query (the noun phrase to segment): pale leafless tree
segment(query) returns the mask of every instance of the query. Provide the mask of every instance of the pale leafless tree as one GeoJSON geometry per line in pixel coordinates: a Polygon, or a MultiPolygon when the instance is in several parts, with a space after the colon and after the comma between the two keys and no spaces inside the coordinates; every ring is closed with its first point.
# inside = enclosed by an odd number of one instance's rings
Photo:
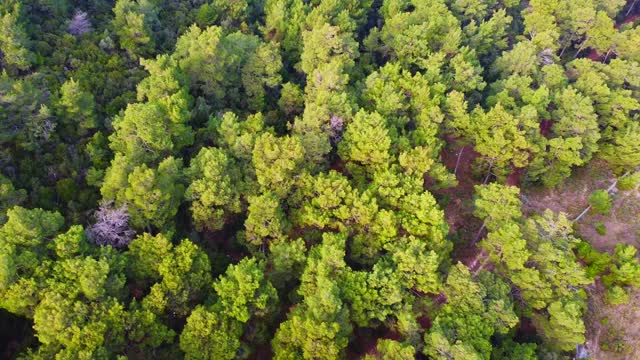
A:
{"type": "Polygon", "coordinates": [[[88,237],[97,245],[105,246],[109,245],[116,248],[120,248],[128,245],[136,233],[129,227],[129,215],[126,206],[115,207],[113,202],[108,202],[101,205],[94,215],[96,222],[88,230],[88,237]]]}
{"type": "Polygon", "coordinates": [[[75,36],[79,36],[83,34],[87,33],[91,31],[91,24],[88,18],[88,14],[86,12],[78,10],[76,11],[67,28],[69,33],[75,36]]]}
{"type": "Polygon", "coordinates": [[[332,115],[330,119],[330,138],[331,142],[335,145],[341,141],[344,128],[344,120],[340,116],[332,115]]]}

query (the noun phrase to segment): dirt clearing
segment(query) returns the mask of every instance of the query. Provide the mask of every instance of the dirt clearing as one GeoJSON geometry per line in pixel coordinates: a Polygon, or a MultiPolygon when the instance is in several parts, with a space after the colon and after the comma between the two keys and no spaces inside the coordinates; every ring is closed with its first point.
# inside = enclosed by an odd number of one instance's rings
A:
{"type": "MultiPolygon", "coordinates": [[[[640,291],[633,292],[630,303],[625,305],[613,306],[606,305],[604,299],[605,289],[601,284],[597,283],[588,288],[589,298],[589,309],[585,321],[587,328],[587,349],[594,360],[640,360],[640,291]]],[[[598,215],[591,210],[574,225],[575,233],[580,238],[591,243],[597,250],[611,253],[618,242],[640,247],[640,193],[636,191],[620,191],[614,188],[611,192],[612,207],[609,215],[598,215]],[[605,231],[600,233],[595,229],[599,225],[603,226],[605,231]]],[[[525,214],[530,215],[541,212],[548,208],[556,212],[565,212],[572,220],[588,206],[588,198],[592,191],[599,189],[607,189],[615,179],[614,175],[603,161],[594,160],[586,167],[575,171],[572,177],[555,189],[531,188],[523,191],[522,196],[525,214]]]]}
{"type": "MultiPolygon", "coordinates": [[[[615,181],[615,176],[603,161],[594,160],[588,166],[576,170],[573,176],[555,189],[531,188],[522,191],[523,209],[526,215],[543,212],[547,207],[557,213],[562,212],[566,213],[571,220],[588,207],[588,199],[592,191],[600,189],[606,189],[615,181]]],[[[640,247],[640,193],[636,191],[619,191],[615,189],[611,191],[612,207],[609,215],[597,215],[592,209],[574,225],[576,235],[589,242],[598,250],[611,252],[615,247],[617,243],[624,243],[640,247]],[[603,235],[596,231],[597,224],[602,224],[606,231],[603,235]]]]}
{"type": "Polygon", "coordinates": [[[586,345],[592,358],[598,360],[635,360],[640,359],[640,291],[636,291],[628,304],[616,306],[606,305],[604,301],[604,288],[600,285],[594,285],[588,289],[589,297],[589,312],[585,320],[587,328],[587,341],[586,345]]]}

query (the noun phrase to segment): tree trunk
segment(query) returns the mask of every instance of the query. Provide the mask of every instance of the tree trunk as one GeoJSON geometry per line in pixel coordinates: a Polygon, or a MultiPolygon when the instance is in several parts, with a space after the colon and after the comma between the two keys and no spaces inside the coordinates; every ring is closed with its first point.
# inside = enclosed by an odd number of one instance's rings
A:
{"type": "Polygon", "coordinates": [[[587,208],[574,219],[573,222],[577,222],[578,221],[591,209],[591,205],[590,204],[587,208]]]}
{"type": "MultiPolygon", "coordinates": [[[[618,180],[630,174],[630,171],[627,171],[627,172],[618,178],[616,178],[612,184],[606,189],[607,194],[616,187],[618,180]]],[[[573,222],[577,222],[578,221],[591,209],[591,205],[589,205],[586,209],[579,214],[573,221],[573,222]]]]}
{"type": "MultiPolygon", "coordinates": [[[[486,266],[489,261],[489,256],[487,255],[483,260],[481,264],[474,270],[474,275],[476,275],[479,271],[483,270],[485,266],[486,266]]],[[[481,251],[480,255],[484,254],[481,251]]]]}
{"type": "Polygon", "coordinates": [[[590,39],[585,39],[581,44],[579,49],[577,51],[575,55],[574,54],[574,58],[578,58],[577,57],[582,50],[584,49],[585,45],[585,43],[590,39]]]}
{"type": "Polygon", "coordinates": [[[489,165],[488,173],[483,182],[483,185],[485,185],[489,179],[491,175],[491,171],[493,166],[493,161],[495,160],[491,160],[491,161],[489,165]]]}
{"type": "Polygon", "coordinates": [[[485,220],[482,225],[481,227],[474,238],[470,245],[473,246],[475,245],[480,238],[481,235],[483,231],[486,227],[486,220],[485,220]]]}
{"type": "Polygon", "coordinates": [[[624,17],[629,16],[629,15],[635,6],[638,0],[634,0],[632,4],[625,15],[626,16],[624,17]]]}
{"type": "Polygon", "coordinates": [[[607,60],[612,51],[612,49],[609,49],[606,54],[602,62],[603,64],[606,63],[607,60]]]}
{"type": "Polygon", "coordinates": [[[572,44],[573,38],[572,36],[567,42],[567,43],[562,49],[560,54],[559,55],[560,58],[564,53],[565,51],[568,47],[568,46],[572,44]]]}
{"type": "Polygon", "coordinates": [[[458,174],[457,173],[457,170],[459,166],[460,160],[465,147],[464,145],[460,150],[458,155],[454,171],[454,175],[458,174]]]}

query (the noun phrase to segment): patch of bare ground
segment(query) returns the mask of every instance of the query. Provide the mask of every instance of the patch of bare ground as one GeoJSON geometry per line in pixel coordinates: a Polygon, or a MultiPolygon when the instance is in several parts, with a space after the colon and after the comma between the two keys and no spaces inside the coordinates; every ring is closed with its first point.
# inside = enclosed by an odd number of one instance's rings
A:
{"type": "Polygon", "coordinates": [[[640,291],[635,291],[628,304],[613,306],[606,305],[604,299],[605,288],[601,285],[597,284],[588,288],[589,298],[589,310],[585,321],[587,328],[587,339],[586,346],[591,357],[598,360],[635,360],[640,359],[640,291]]]}
{"type": "Polygon", "coordinates": [[[636,191],[617,191],[612,195],[613,205],[611,213],[607,215],[588,214],[576,224],[576,232],[584,239],[588,241],[598,250],[612,252],[618,242],[640,247],[640,194],[636,191]],[[596,230],[595,225],[599,223],[603,224],[607,232],[603,234],[599,234],[596,230]]]}
{"type": "MultiPolygon", "coordinates": [[[[586,317],[587,339],[586,345],[593,359],[602,360],[640,360],[640,291],[635,291],[628,304],[616,306],[607,305],[604,300],[605,289],[601,284],[597,283],[588,288],[589,298],[589,309],[586,317]]],[[[612,185],[616,178],[604,161],[594,160],[586,167],[576,170],[572,176],[555,189],[531,188],[522,191],[522,197],[524,205],[523,210],[527,216],[544,211],[547,207],[555,212],[565,212],[570,219],[575,219],[588,205],[588,198],[592,191],[599,189],[607,189],[612,185]]],[[[640,247],[640,193],[636,191],[623,191],[613,188],[611,192],[612,206],[610,214],[601,216],[590,211],[574,224],[575,233],[582,239],[589,242],[598,250],[612,253],[617,243],[624,243],[640,247]],[[596,231],[596,226],[600,222],[607,231],[602,235],[596,231]]]]}
{"type": "Polygon", "coordinates": [[[444,206],[445,216],[452,234],[461,230],[463,237],[469,236],[468,240],[471,240],[473,235],[468,223],[469,219],[473,217],[472,213],[473,209],[472,199],[474,191],[474,186],[480,182],[474,178],[473,169],[474,160],[480,155],[469,145],[464,146],[457,143],[455,138],[451,137],[446,137],[447,146],[442,151],[440,155],[443,163],[449,171],[454,172],[458,181],[458,185],[454,187],[437,190],[433,192],[438,196],[446,200],[446,205],[444,206]]]}
{"type": "Polygon", "coordinates": [[[451,172],[455,172],[458,182],[458,186],[434,191],[439,200],[444,211],[450,234],[457,238],[454,248],[453,255],[454,264],[460,261],[468,266],[474,265],[480,251],[476,245],[472,245],[482,224],[480,220],[473,216],[473,202],[474,186],[481,183],[481,180],[476,179],[473,173],[473,164],[479,155],[471,145],[464,145],[459,143],[455,137],[445,136],[446,146],[440,154],[443,163],[451,172]]]}
{"type": "MultiPolygon", "coordinates": [[[[616,178],[604,161],[594,160],[588,166],[576,170],[574,174],[562,184],[554,189],[534,188],[527,189],[522,191],[523,209],[526,215],[530,215],[543,212],[547,208],[557,212],[564,212],[572,220],[588,207],[588,199],[592,191],[600,189],[607,189],[616,178]]],[[[599,215],[591,210],[577,222],[573,225],[577,235],[589,242],[598,250],[611,252],[615,247],[617,243],[624,243],[636,246],[640,245],[638,237],[640,229],[640,194],[636,191],[619,191],[615,188],[611,190],[612,206],[610,214],[606,215],[599,215]],[[598,223],[603,224],[606,230],[606,234],[600,234],[595,230],[598,223]]]]}
{"type": "Polygon", "coordinates": [[[575,169],[573,175],[555,188],[533,187],[527,188],[522,190],[521,197],[523,201],[523,210],[526,216],[541,213],[546,209],[550,209],[556,213],[563,212],[571,216],[575,217],[588,206],[588,197],[593,190],[607,188],[610,184],[613,175],[604,162],[595,160],[583,168],[575,169]]]}

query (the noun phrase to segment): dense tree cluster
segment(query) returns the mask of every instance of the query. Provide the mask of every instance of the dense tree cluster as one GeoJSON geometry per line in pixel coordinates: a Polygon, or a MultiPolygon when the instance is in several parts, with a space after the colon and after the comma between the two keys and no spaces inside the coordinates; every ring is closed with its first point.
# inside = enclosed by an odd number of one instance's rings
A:
{"type": "MultiPolygon", "coordinates": [[[[599,157],[624,178],[618,187],[637,190],[640,150],[640,25],[622,19],[635,11],[636,1],[612,0],[309,0],[86,1],[68,0],[4,0],[0,6],[0,316],[12,314],[33,325],[31,334],[18,334],[16,356],[37,359],[120,359],[129,358],[245,359],[258,355],[281,359],[340,359],[355,353],[364,336],[372,346],[356,356],[366,359],[510,359],[563,358],[585,341],[586,286],[598,281],[606,287],[609,304],[624,304],[640,282],[635,247],[619,244],[613,254],[599,253],[575,234],[567,213],[524,213],[519,186],[556,187],[571,177],[573,170],[599,157]],[[441,190],[457,186],[462,179],[475,185],[471,238],[450,230],[444,210],[449,199],[441,190]],[[473,179],[463,179],[440,158],[445,147],[474,148],[473,179]],[[460,262],[453,252],[454,246],[480,249],[472,261],[460,262]],[[525,323],[534,325],[531,335],[517,331],[525,323]]],[[[608,191],[594,191],[588,203],[603,215],[612,207],[608,191]]]]}

